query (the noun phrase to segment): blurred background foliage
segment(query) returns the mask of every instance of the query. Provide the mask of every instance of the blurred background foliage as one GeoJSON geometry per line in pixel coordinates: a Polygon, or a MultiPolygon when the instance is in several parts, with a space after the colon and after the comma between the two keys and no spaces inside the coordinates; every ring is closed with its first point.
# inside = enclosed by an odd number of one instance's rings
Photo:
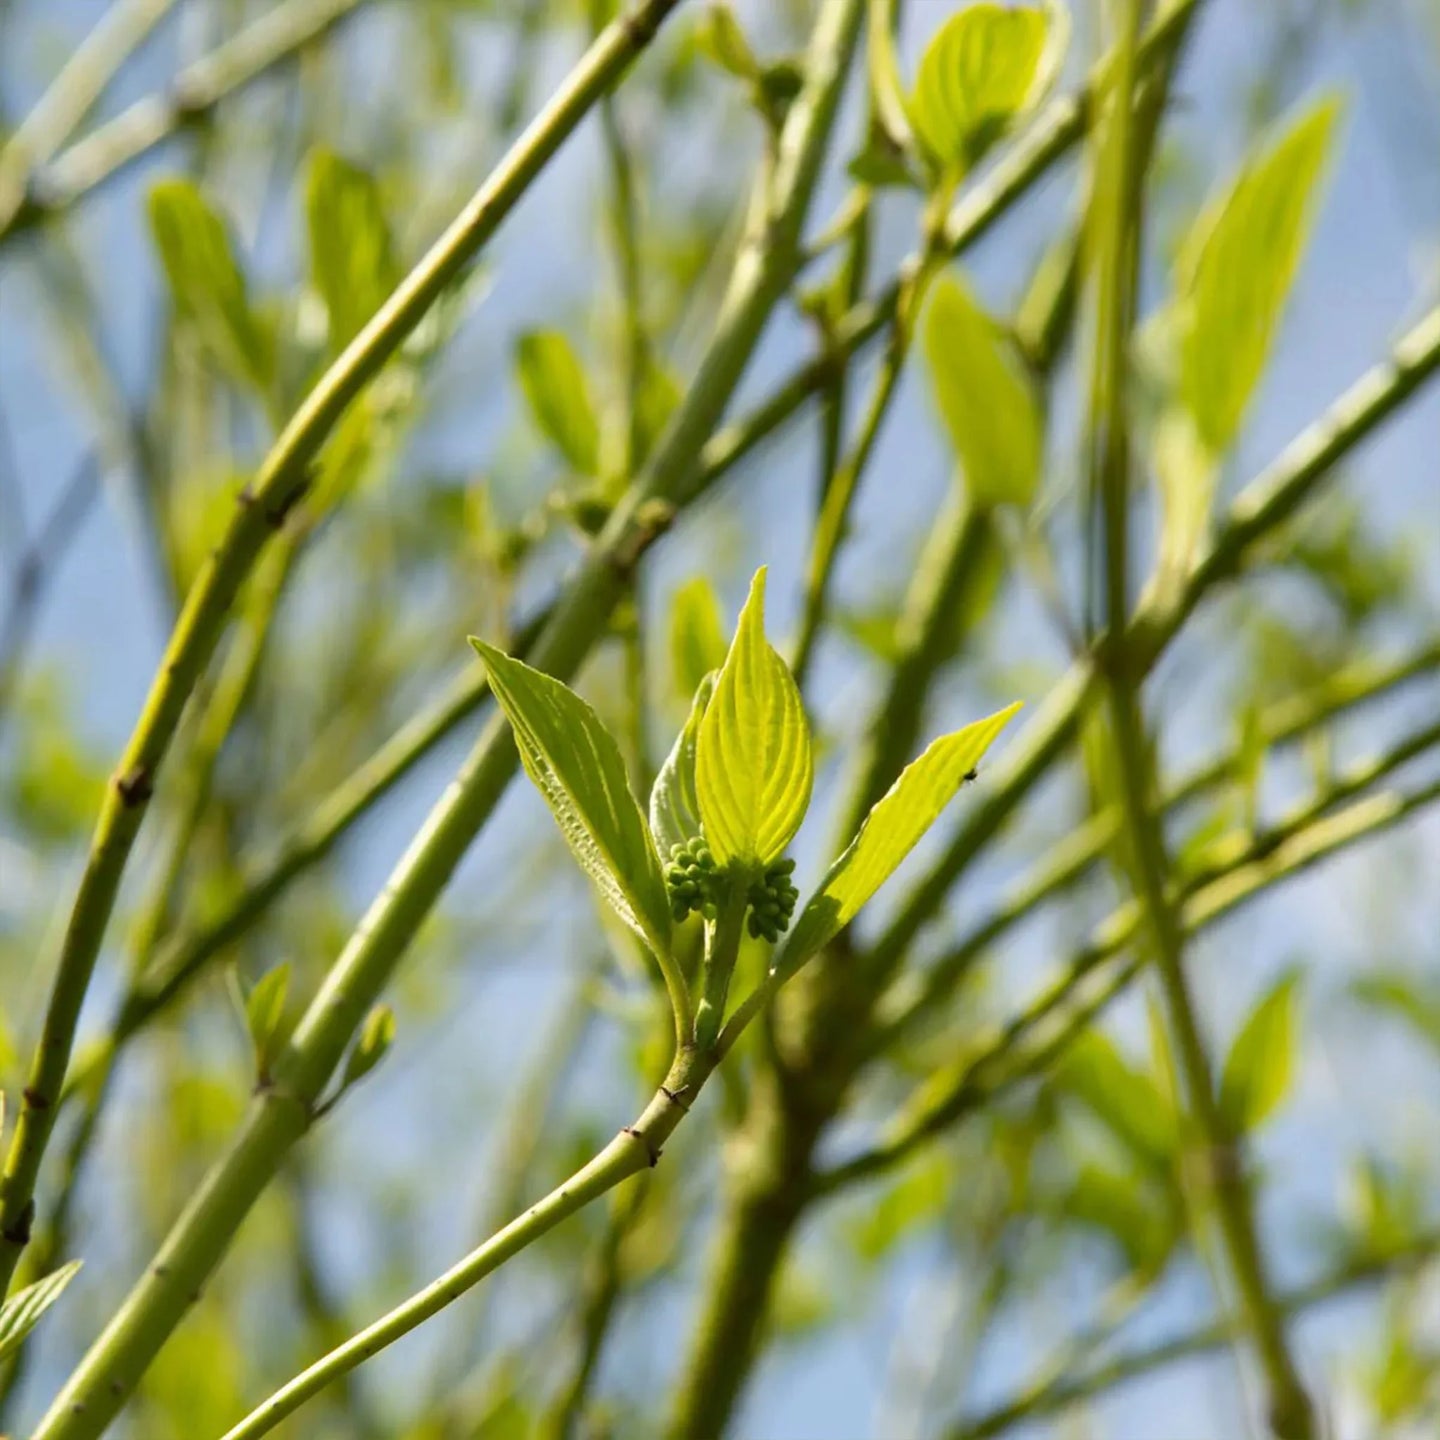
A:
{"type": "MultiPolygon", "coordinates": [[[[1263,1432],[1263,1388],[1205,1211],[1116,826],[1116,738],[1097,707],[1005,823],[976,836],[986,774],[886,896],[722,1073],[657,1170],[571,1220],[437,1320],[324,1396],[282,1434],[436,1439],[729,1433],[754,1439],[1067,1434],[1166,1439],[1263,1432]],[[862,999],[832,976],[848,964],[879,979],[862,999]],[[1069,989],[1045,1016],[1049,988],[1082,973],[1110,990],[1069,989]]],[[[26,1279],[78,1256],[86,1265],[22,1350],[3,1361],[3,1425],[24,1435],[147,1260],[243,1113],[265,1046],[279,1043],[479,729],[484,702],[466,633],[517,649],[658,439],[696,370],[741,243],[750,185],[794,96],[816,4],[791,0],[713,8],[687,3],[338,427],[251,581],[184,721],[100,957],[68,1105],[46,1161],[26,1279]]],[[[16,1103],[96,809],[185,592],[278,429],[495,162],[615,7],[595,0],[0,0],[0,1088],[16,1103]]],[[[1365,446],[1346,449],[1168,648],[1145,691],[1198,1008],[1227,1122],[1241,1139],[1275,1302],[1328,1435],[1428,1435],[1440,1418],[1440,1003],[1436,725],[1440,655],[1440,407],[1422,390],[1365,446]]],[[[816,255],[775,311],[730,414],[741,418],[803,366],[819,392],[660,535],[579,686],[617,732],[641,793],[725,638],[753,566],[771,565],[772,629],[796,645],[821,757],[800,872],[812,877],[885,757],[1020,695],[1043,716],[1086,629],[1084,212],[1094,176],[1083,150],[1062,155],[956,264],[938,263],[912,351],[835,352],[851,305],[883,290],[934,227],[910,161],[886,144],[857,62],[806,234],[816,255]],[[835,487],[888,363],[895,383],[847,507],[835,487]],[[813,554],[828,524],[839,548],[817,591],[813,554]]],[[[566,1176],[628,1119],[667,1058],[654,979],[590,896],[535,795],[515,785],[414,943],[371,1038],[394,1034],[376,1069],[313,1129],[145,1380],[115,1434],[217,1436],[259,1398],[566,1176]]],[[[1435,303],[1440,264],[1440,10],[1429,0],[1201,0],[1154,118],[1137,335],[1138,552],[1161,598],[1185,576],[1222,508],[1435,303]],[[1277,141],[1315,149],[1227,254],[1209,201],[1273,156],[1277,141]],[[1229,306],[1231,330],[1196,361],[1197,327],[1229,306]]],[[[1103,49],[1102,6],[1079,2],[1057,94],[1072,94],[1103,49]]],[[[950,0],[904,0],[898,69],[911,78],[950,0]]],[[[983,194],[1018,141],[1000,138],[959,194],[983,194]]]]}

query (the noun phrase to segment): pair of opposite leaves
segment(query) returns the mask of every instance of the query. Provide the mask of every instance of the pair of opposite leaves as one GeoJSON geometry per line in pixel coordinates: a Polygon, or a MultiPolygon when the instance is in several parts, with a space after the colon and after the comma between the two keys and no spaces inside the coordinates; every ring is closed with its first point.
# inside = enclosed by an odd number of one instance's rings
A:
{"type": "MultiPolygon", "coordinates": [[[[756,572],[723,667],[700,684],[687,722],[653,785],[648,823],[630,787],[619,747],[595,711],[566,685],[472,636],[470,641],[487,666],[492,691],[511,724],[525,769],[546,800],[579,864],[615,911],[659,955],[671,954],[672,917],[660,857],[703,833],[719,868],[749,880],[781,857],[808,809],[813,779],[811,740],[799,691],[786,663],[767,641],[764,632],[765,568],[756,572]]],[[[786,942],[789,963],[800,964],[851,920],[927,831],[1017,709],[1018,702],[931,744],[874,806],[855,838],[829,869],[786,942]]]]}

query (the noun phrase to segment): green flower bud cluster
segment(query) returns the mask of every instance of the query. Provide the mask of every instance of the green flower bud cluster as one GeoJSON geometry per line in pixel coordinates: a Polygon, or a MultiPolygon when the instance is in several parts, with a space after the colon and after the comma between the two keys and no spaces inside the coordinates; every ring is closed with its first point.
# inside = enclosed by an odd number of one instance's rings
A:
{"type": "Polygon", "coordinates": [[[693,911],[699,911],[708,919],[714,919],[717,913],[717,884],[719,872],[710,848],[703,838],[696,836],[687,842],[674,844],[664,875],[674,918],[678,922],[682,921],[693,911]]]}
{"type": "Polygon", "coordinates": [[[782,859],[766,869],[762,878],[751,884],[747,893],[750,910],[748,925],[750,935],[774,943],[788,926],[799,894],[790,878],[795,866],[793,859],[782,859]]]}

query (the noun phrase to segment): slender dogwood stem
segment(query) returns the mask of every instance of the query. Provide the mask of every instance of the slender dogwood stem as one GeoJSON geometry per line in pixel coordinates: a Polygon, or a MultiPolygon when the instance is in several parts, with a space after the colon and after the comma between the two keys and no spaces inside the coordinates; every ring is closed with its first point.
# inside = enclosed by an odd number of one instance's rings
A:
{"type": "Polygon", "coordinates": [[[105,798],[63,944],[51,993],[0,1188],[0,1289],[7,1286],[30,1232],[34,1188],[66,1073],[78,1018],[128,857],[183,709],[220,637],[231,603],[265,546],[309,483],[312,462],[340,417],[438,299],[462,273],[590,108],[615,83],[678,0],[647,0],[606,30],[469,204],[318,382],[245,489],[224,537],[201,570],[182,610],[146,703],[105,798]]]}
{"type": "Polygon", "coordinates": [[[1116,85],[1118,94],[1101,148],[1093,234],[1096,257],[1096,342],[1089,429],[1089,493],[1098,512],[1106,637],[1098,649],[1110,716],[1128,870],[1143,915],[1173,1048],[1177,1088],[1198,1140],[1196,1174],[1214,1208],[1227,1267],[1237,1291],[1246,1333],[1264,1371],[1270,1428],[1280,1440],[1311,1440],[1315,1418],[1275,1305],[1243,1154],[1243,1136],[1222,1111],[1186,968],[1184,926],[1172,893],[1170,860],[1157,813],[1153,739],[1145,722],[1140,701],[1141,666],[1134,663],[1129,635],[1130,607],[1131,440],[1129,422],[1129,355],[1138,293],[1144,169],[1131,120],[1134,47],[1140,24],[1139,0],[1131,0],[1125,12],[1116,85]]]}
{"type": "MultiPolygon", "coordinates": [[[[64,1387],[36,1432],[35,1440],[90,1440],[104,1429],[225,1250],[245,1215],[309,1124],[313,1108],[357,1028],[515,771],[516,755],[506,727],[497,717],[486,730],[332,968],[240,1131],[178,1220],[149,1268],[64,1387]]],[[[770,192],[756,208],[756,233],[742,247],[717,329],[694,381],[641,478],[609,522],[561,599],[532,657],[535,666],[561,678],[570,677],[602,634],[638,557],[637,540],[668,519],[739,380],[770,313],[793,279],[802,227],[834,117],[857,30],[858,0],[829,0],[817,29],[805,86],[788,112],[770,192]]],[[[581,96],[589,105],[622,71],[672,5],[652,4],[609,26],[521,145],[555,147],[556,114],[573,123],[581,96]]]]}
{"type": "Polygon", "coordinates": [[[634,1124],[625,1128],[586,1165],[432,1283],[339,1346],[276,1392],[227,1433],[221,1440],[257,1440],[322,1389],[445,1308],[504,1263],[570,1215],[658,1161],[664,1143],[682,1119],[689,1098],[703,1085],[715,1060],[689,1048],[679,1054],[664,1083],[634,1124]]]}
{"type": "MultiPolygon", "coordinates": [[[[945,1001],[984,952],[1016,925],[1034,916],[1044,903],[1073,884],[1104,857],[1118,834],[1120,819],[1114,812],[1104,812],[1069,834],[1043,855],[1003,902],[918,975],[907,975],[897,984],[879,1016],[867,1048],[874,1054],[883,1053],[912,1027],[945,1001]]],[[[1281,700],[1261,714],[1258,728],[1265,750],[1291,744],[1352,709],[1389,695],[1397,688],[1440,667],[1440,645],[1433,644],[1395,661],[1379,665],[1368,660],[1336,674],[1314,692],[1281,700]]],[[[1167,815],[1239,775],[1244,751],[1237,749],[1199,766],[1180,778],[1165,795],[1163,807],[1167,815]]],[[[1350,795],[1368,787],[1379,775],[1356,773],[1350,795]]],[[[1324,809],[1347,797],[1335,794],[1339,784],[1326,791],[1324,809]]],[[[1392,751],[1372,764],[1404,762],[1392,751]]],[[[1406,744],[1424,742],[1425,731],[1406,744]]]]}
{"type": "MultiPolygon", "coordinates": [[[[1059,977],[1026,1006],[987,1035],[969,1038],[960,1061],[921,1085],[874,1145],[816,1177],[815,1191],[828,1194],[887,1171],[1006,1088],[1044,1069],[1138,975],[1140,966],[1132,959],[1120,966],[1087,997],[1082,988],[1112,960],[1126,952],[1138,935],[1142,914],[1134,902],[1121,905],[1096,930],[1091,939],[1062,966],[1059,977]],[[1021,1044],[1039,1031],[1042,1037],[1027,1048],[1021,1044]],[[1063,1010],[1069,1001],[1077,1001],[1073,1012],[1063,1010]]],[[[1334,814],[1315,818],[1277,846],[1258,843],[1185,899],[1181,912],[1186,935],[1191,935],[1275,887],[1356,844],[1380,834],[1440,800],[1440,782],[1410,792],[1386,791],[1366,796],[1334,814]]]]}
{"type": "Polygon", "coordinates": [[[279,65],[293,59],[363,5],[366,0],[285,0],[226,42],[182,69],[162,92],[140,100],[69,147],[42,168],[25,175],[8,202],[0,195],[0,245],[41,223],[62,214],[180,130],[201,121],[227,99],[279,65]]]}
{"type": "MultiPolygon", "coordinates": [[[[1131,625],[1134,648],[1147,667],[1153,666],[1181,625],[1207,595],[1241,571],[1259,543],[1314,496],[1343,457],[1367,439],[1440,369],[1440,306],[1425,314],[1397,343],[1389,357],[1366,373],[1300,434],[1232,502],[1211,546],[1195,562],[1178,601],[1170,605],[1151,595],[1144,598],[1131,625]]],[[[1068,746],[1097,687],[1094,661],[1087,655],[1075,661],[1052,689],[1031,720],[990,769],[987,796],[920,880],[872,948],[876,969],[892,969],[958,877],[1068,746]]]]}
{"type": "MultiPolygon", "coordinates": [[[[1236,1323],[1226,1316],[1147,1347],[1126,1351],[1081,1373],[1068,1372],[1029,1386],[1019,1395],[969,1419],[963,1419],[947,1432],[948,1440],[989,1440],[1018,1424],[1052,1414],[1103,1395],[1139,1377],[1175,1363],[1224,1348],[1235,1340],[1236,1323]]],[[[1354,1291],[1427,1264],[1440,1250],[1440,1234],[1431,1231],[1377,1253],[1364,1253],[1342,1262],[1306,1284],[1280,1293],[1274,1302],[1281,1313],[1290,1318],[1354,1291]]]]}
{"type": "Polygon", "coordinates": [[[36,167],[50,160],[84,119],[115,76],[174,5],[176,0],[116,0],[85,39],[78,45],[51,84],[0,149],[0,235],[25,202],[30,176],[36,167]]]}

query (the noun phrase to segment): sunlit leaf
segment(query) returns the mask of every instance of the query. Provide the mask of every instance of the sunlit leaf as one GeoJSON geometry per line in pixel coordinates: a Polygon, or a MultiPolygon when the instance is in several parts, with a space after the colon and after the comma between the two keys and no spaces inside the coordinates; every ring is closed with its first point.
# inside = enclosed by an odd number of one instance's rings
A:
{"type": "Polygon", "coordinates": [[[1173,1156],[1175,1137],[1174,1117],[1163,1094],[1150,1078],[1127,1063],[1111,1040],[1100,1031],[1089,1030],[1068,1049],[1060,1074],[1061,1085],[1095,1115],[1135,1157],[1154,1169],[1166,1168],[1173,1156]]]}
{"type": "Polygon", "coordinates": [[[810,733],[799,691],[786,663],[769,644],[764,633],[765,568],[756,573],[730,649],[701,724],[696,754],[696,787],[707,839],[718,863],[762,867],[779,858],[801,823],[809,802],[813,781],[813,760],[810,733]]]}
{"type": "Polygon", "coordinates": [[[1029,379],[1007,339],[958,278],[948,276],[935,284],[924,324],[923,343],[936,402],[962,466],[971,502],[982,507],[1005,502],[1024,506],[1032,500],[1039,482],[1042,450],[1042,428],[1039,408],[1029,379]]]}
{"type": "Polygon", "coordinates": [[[1083,1163],[1061,1202],[1065,1214],[1076,1223],[1101,1231],[1117,1245],[1132,1269],[1144,1273],[1155,1273],[1173,1249],[1177,1233],[1173,1213],[1153,1186],[1146,1186],[1143,1176],[1127,1175],[1089,1161],[1083,1163]]]}
{"type": "Polygon", "coordinates": [[[650,821],[651,831],[662,858],[669,856],[676,845],[684,845],[701,834],[702,826],[695,776],[696,752],[701,722],[712,695],[716,677],[713,673],[703,678],[696,690],[689,715],[669,755],[657,774],[650,797],[650,821]]]}
{"type": "Polygon", "coordinates": [[[733,11],[728,4],[715,3],[701,16],[696,28],[696,42],[701,52],[715,64],[740,79],[755,80],[760,76],[761,68],[733,11]]]}
{"type": "Polygon", "coordinates": [[[224,221],[189,180],[171,179],[159,182],[150,190],[148,206],[152,233],[165,270],[176,313],[192,324],[211,356],[231,378],[265,393],[274,376],[274,347],[271,332],[252,309],[246,280],[224,221]]]}
{"type": "Polygon", "coordinates": [[[599,465],[599,426],[584,371],[567,337],[557,330],[536,330],[521,336],[516,345],[515,360],[518,383],[537,427],[553,442],[573,468],[582,475],[595,476],[599,465]]]}
{"type": "Polygon", "coordinates": [[[380,1004],[373,1007],[367,1015],[359,1034],[348,1056],[341,1083],[342,1090],[349,1088],[369,1074],[384,1057],[393,1042],[395,1031],[395,1016],[390,1005],[380,1004]]]}
{"type": "Polygon", "coordinates": [[[696,576],[678,588],[672,597],[670,611],[669,645],[674,686],[681,698],[693,696],[706,675],[723,667],[728,648],[720,605],[713,588],[704,576],[696,576]]]}
{"type": "Polygon", "coordinates": [[[934,35],[922,55],[908,109],[912,125],[930,153],[943,169],[965,171],[1018,118],[1042,97],[1052,80],[1064,45],[1063,22],[1058,7],[1018,6],[978,3],[955,12],[934,35]]]}
{"type": "Polygon", "coordinates": [[[1310,106],[1281,133],[1267,136],[1223,196],[1205,208],[1184,244],[1177,269],[1180,394],[1205,444],[1215,453],[1223,452],[1234,440],[1274,342],[1280,317],[1294,280],[1316,208],[1319,178],[1329,155],[1339,104],[1332,96],[1310,106]]]}
{"type": "Polygon", "coordinates": [[[1226,1123],[1234,1133],[1242,1134],[1256,1129],[1283,1103],[1293,1080],[1297,1043],[1299,973],[1287,973],[1260,999],[1236,1037],[1225,1062],[1220,1085],[1220,1108],[1226,1123]]]}
{"type": "Polygon", "coordinates": [[[258,1071],[263,1076],[267,1075],[276,1055],[283,1028],[291,969],[289,962],[283,962],[262,975],[245,998],[245,1018],[254,1049],[258,1071]]]}
{"type": "Polygon", "coordinates": [[[321,148],[311,155],[306,194],[306,206],[311,280],[327,306],[330,349],[339,352],[368,321],[398,282],[390,231],[374,176],[328,149],[321,148]]]}
{"type": "Polygon", "coordinates": [[[0,1309],[0,1360],[4,1360],[19,1348],[44,1313],[59,1297],[81,1267],[81,1261],[75,1260],[12,1295],[0,1309]]]}
{"type": "Polygon", "coordinates": [[[1018,702],[935,742],[903,771],[889,791],[873,807],[855,839],[831,869],[798,920],[786,949],[794,958],[813,954],[862,908],[911,851],[958,792],[994,740],[1020,706],[1018,702]]]}
{"type": "Polygon", "coordinates": [[[576,859],[617,914],[657,952],[669,948],[670,910],[659,860],[642,812],[629,786],[625,764],[618,745],[593,708],[562,683],[471,636],[471,642],[486,664],[492,691],[511,724],[524,767],[550,807],[576,859]]]}
{"type": "Polygon", "coordinates": [[[1378,972],[1359,977],[1350,988],[1357,998],[1372,1006],[1389,1011],[1409,1024],[1433,1049],[1440,1059],[1440,986],[1432,984],[1428,986],[1418,979],[1396,972],[1378,972]]]}

